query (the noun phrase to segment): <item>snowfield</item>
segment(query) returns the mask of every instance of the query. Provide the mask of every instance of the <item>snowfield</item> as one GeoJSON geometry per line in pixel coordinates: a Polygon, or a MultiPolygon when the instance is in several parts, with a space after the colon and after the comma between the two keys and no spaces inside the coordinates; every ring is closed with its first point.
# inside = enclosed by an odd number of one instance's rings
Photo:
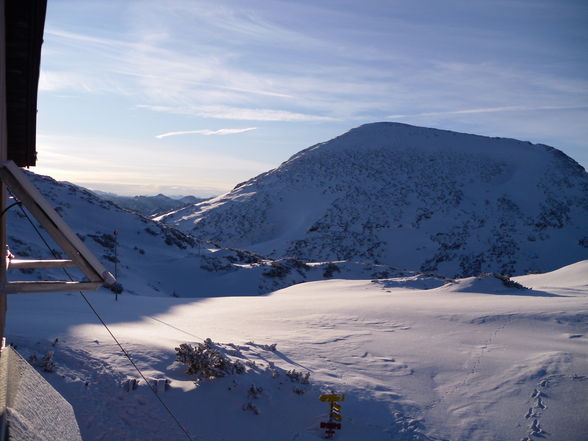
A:
{"type": "MultiPolygon", "coordinates": [[[[327,421],[328,405],[318,399],[325,392],[344,393],[342,427],[334,438],[341,441],[412,440],[583,440],[588,430],[588,260],[546,274],[522,276],[513,279],[532,290],[508,287],[495,277],[461,279],[449,282],[424,275],[375,280],[330,280],[302,283],[262,296],[199,298],[152,297],[123,294],[117,302],[108,290],[86,295],[90,300],[194,441],[306,441],[322,439],[321,421],[327,421]],[[199,343],[208,337],[219,344],[232,359],[243,361],[247,372],[196,383],[175,360],[175,348],[182,343],[199,343]],[[311,373],[307,385],[297,374],[311,373]]],[[[42,374],[74,406],[84,440],[188,440],[141,379],[134,390],[130,380],[140,378],[79,294],[9,296],[7,338],[23,356],[40,358],[54,350],[55,372],[42,374]]]]}

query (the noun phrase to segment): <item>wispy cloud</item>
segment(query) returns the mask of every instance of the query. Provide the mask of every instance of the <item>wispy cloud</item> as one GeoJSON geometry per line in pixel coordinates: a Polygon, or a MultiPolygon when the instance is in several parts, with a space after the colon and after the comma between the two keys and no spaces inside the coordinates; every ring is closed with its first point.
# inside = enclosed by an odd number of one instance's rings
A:
{"type": "Polygon", "coordinates": [[[245,108],[226,106],[203,106],[193,107],[189,106],[183,107],[161,106],[142,104],[136,107],[154,111],[178,114],[192,115],[206,118],[239,120],[260,121],[280,121],[284,122],[301,121],[332,121],[337,120],[333,117],[302,113],[273,109],[245,108]]]}
{"type": "Polygon", "coordinates": [[[188,131],[183,131],[169,132],[158,135],[154,137],[160,139],[167,137],[192,134],[211,135],[223,135],[238,134],[256,130],[256,127],[251,127],[247,128],[225,128],[217,130],[211,130],[207,129],[188,131]]]}
{"type": "Polygon", "coordinates": [[[434,116],[451,115],[470,114],[493,113],[504,112],[527,111],[556,110],[571,110],[584,109],[588,108],[588,104],[587,106],[512,106],[494,107],[470,109],[457,110],[433,112],[427,112],[408,114],[401,114],[389,115],[388,118],[395,119],[414,117],[423,117],[434,116]]]}
{"type": "Polygon", "coordinates": [[[88,93],[92,94],[101,93],[111,93],[117,95],[129,96],[130,92],[121,83],[107,77],[102,78],[81,73],[41,70],[39,81],[39,90],[43,92],[53,92],[66,91],[80,93],[88,93]]]}

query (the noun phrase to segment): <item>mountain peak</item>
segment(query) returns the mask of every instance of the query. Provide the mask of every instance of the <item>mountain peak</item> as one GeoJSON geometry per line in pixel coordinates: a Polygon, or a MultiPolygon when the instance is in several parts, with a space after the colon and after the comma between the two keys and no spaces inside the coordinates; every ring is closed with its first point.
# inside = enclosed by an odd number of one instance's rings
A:
{"type": "Polygon", "coordinates": [[[312,146],[294,155],[280,166],[239,185],[231,192],[212,201],[181,210],[164,219],[199,237],[225,246],[242,247],[275,257],[291,256],[307,260],[355,260],[379,262],[407,269],[435,272],[451,277],[475,275],[485,272],[516,274],[537,270],[546,271],[588,257],[588,175],[575,161],[553,147],[505,138],[495,138],[386,122],[359,126],[329,141],[312,146]]]}

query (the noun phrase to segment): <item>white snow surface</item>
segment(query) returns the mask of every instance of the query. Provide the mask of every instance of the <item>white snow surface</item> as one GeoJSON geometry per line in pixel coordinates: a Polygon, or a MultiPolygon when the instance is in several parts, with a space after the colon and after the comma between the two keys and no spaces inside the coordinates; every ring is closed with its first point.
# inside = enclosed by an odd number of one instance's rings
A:
{"type": "Polygon", "coordinates": [[[588,258],[588,173],[578,164],[556,148],[512,139],[486,137],[394,123],[373,123],[358,127],[332,140],[301,151],[277,168],[236,186],[230,193],[157,218],[205,240],[210,240],[224,247],[243,248],[275,258],[290,256],[307,261],[324,260],[352,260],[384,263],[401,268],[441,274],[448,277],[474,276],[486,272],[521,275],[531,271],[545,272],[588,258]]]}
{"type": "MultiPolygon", "coordinates": [[[[196,441],[308,441],[321,439],[320,421],[327,421],[328,406],[318,398],[324,392],[344,393],[342,427],[335,437],[338,441],[377,440],[545,440],[564,441],[583,440],[588,428],[588,261],[583,261],[551,273],[518,277],[516,281],[534,289],[507,288],[493,276],[455,280],[447,283],[433,277],[412,275],[378,280],[331,280],[303,283],[265,295],[204,298],[153,297],[122,295],[117,302],[108,290],[86,295],[149,379],[158,381],[159,395],[196,441]],[[174,348],[184,342],[202,342],[205,337],[225,346],[236,360],[249,361],[246,372],[195,384],[176,361],[174,348]],[[291,369],[310,374],[310,384],[293,383],[285,373],[291,369]]],[[[7,331],[8,338],[25,357],[53,350],[57,371],[42,375],[73,404],[84,440],[187,440],[142,381],[135,390],[125,391],[125,380],[139,377],[78,294],[10,295],[7,331]]]]}

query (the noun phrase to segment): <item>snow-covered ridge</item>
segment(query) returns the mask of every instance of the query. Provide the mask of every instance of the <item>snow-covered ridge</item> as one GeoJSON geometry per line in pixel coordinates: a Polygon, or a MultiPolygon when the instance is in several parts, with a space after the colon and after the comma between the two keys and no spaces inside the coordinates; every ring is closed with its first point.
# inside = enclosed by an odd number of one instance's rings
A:
{"type": "Polygon", "coordinates": [[[146,216],[152,217],[156,216],[160,213],[165,213],[204,201],[207,198],[199,198],[192,196],[185,196],[178,198],[174,198],[161,194],[150,196],[123,196],[111,193],[93,190],[94,193],[106,200],[113,202],[123,208],[125,208],[146,216]]]}
{"type": "MultiPolygon", "coordinates": [[[[204,244],[171,226],[147,218],[101,198],[84,188],[68,183],[58,182],[49,177],[27,173],[30,179],[92,251],[117,278],[125,293],[145,296],[214,297],[232,295],[255,295],[264,294],[299,283],[332,278],[367,279],[407,275],[413,274],[385,265],[351,262],[330,262],[306,263],[296,259],[288,258],[273,260],[245,250],[209,248],[204,244]]],[[[18,258],[53,258],[51,254],[17,206],[8,211],[9,221],[8,242],[11,252],[18,258]]],[[[60,270],[27,270],[9,270],[10,280],[67,280],[67,276],[60,270]]],[[[44,236],[55,251],[59,249],[45,232],[44,236]]]]}
{"type": "Polygon", "coordinates": [[[547,271],[588,257],[588,175],[582,167],[559,150],[548,146],[510,139],[486,137],[392,123],[376,123],[360,126],[332,140],[301,151],[277,168],[238,185],[227,195],[158,218],[204,240],[210,240],[222,246],[243,248],[273,257],[291,256],[305,260],[355,260],[389,264],[396,267],[439,273],[451,277],[475,275],[486,272],[522,274],[532,271],[547,271]]]}

